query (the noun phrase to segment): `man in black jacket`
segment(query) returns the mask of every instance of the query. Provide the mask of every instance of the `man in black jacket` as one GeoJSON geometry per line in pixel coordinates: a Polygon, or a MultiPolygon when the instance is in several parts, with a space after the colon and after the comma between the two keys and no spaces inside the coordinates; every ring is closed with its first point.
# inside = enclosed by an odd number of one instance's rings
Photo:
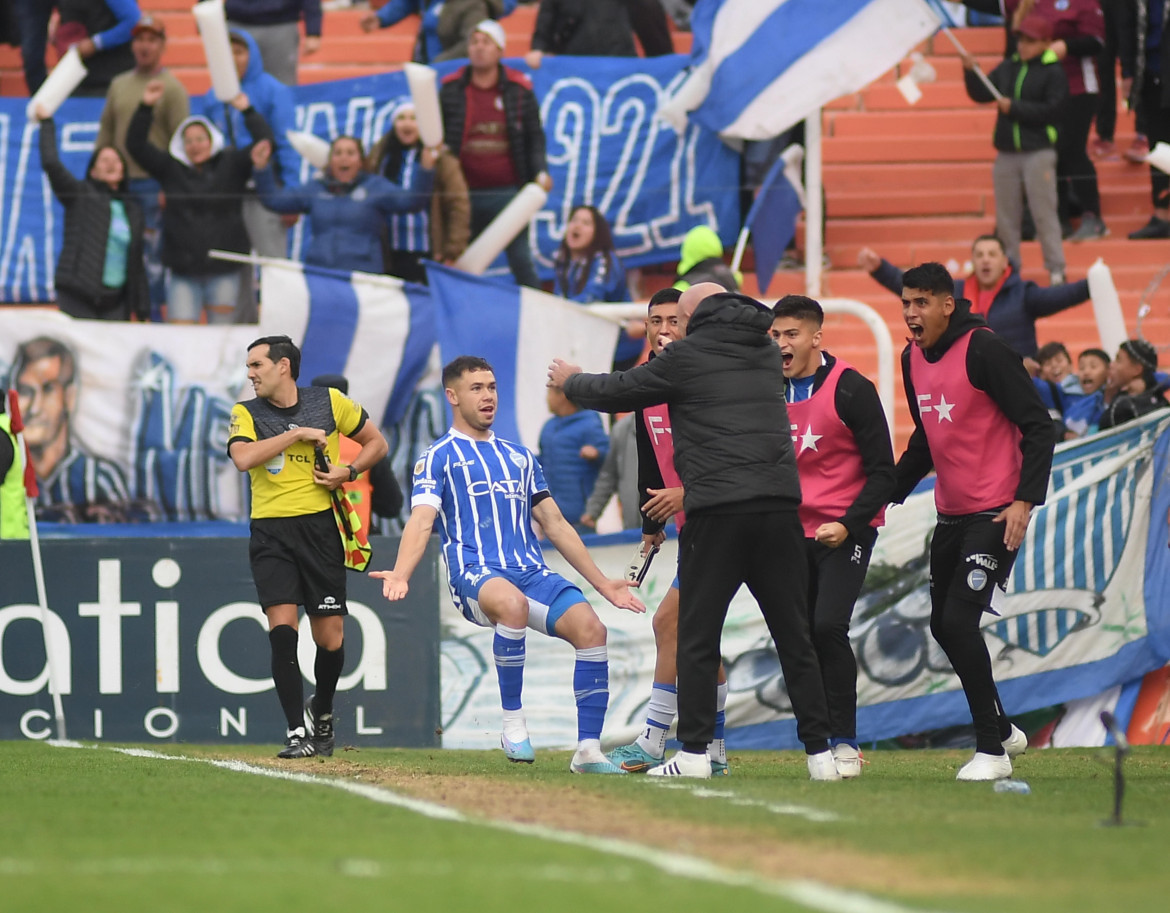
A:
{"type": "MultiPolygon", "coordinates": [[[[1120,5],[1118,45],[1122,76],[1122,94],[1136,111],[1152,148],[1159,142],[1170,143],[1170,0],[1130,0],[1120,5]]],[[[1170,239],[1170,174],[1150,164],[1151,194],[1154,211],[1148,223],[1128,235],[1129,239],[1170,239]]]]}
{"type": "MultiPolygon", "coordinates": [[[[523,74],[501,64],[505,43],[503,28],[491,19],[481,22],[468,39],[469,65],[444,78],[439,94],[446,144],[459,160],[470,191],[471,209],[471,231],[473,240],[505,208],[523,184],[535,182],[548,191],[553,183],[546,171],[545,140],[538,103],[529,81],[523,74]]],[[[505,248],[509,266],[518,284],[539,289],[540,285],[529,248],[527,231],[523,231],[505,248]]]]}
{"type": "Polygon", "coordinates": [[[971,314],[968,301],[954,298],[954,281],[941,263],[926,263],[904,273],[903,317],[914,339],[901,354],[904,387],[915,429],[895,469],[894,503],[901,503],[933,468],[936,472],[935,497],[938,519],[930,554],[931,633],[950,661],[965,693],[975,727],[976,753],[957,773],[958,780],[993,780],[1012,776],[1011,757],[1025,752],[1028,738],[1005,715],[993,677],[990,656],[980,629],[982,613],[991,609],[996,593],[1003,591],[1029,523],[1032,508],[1045,500],[1055,441],[1051,420],[1019,356],[976,315],[971,314]]]}
{"type": "Polygon", "coordinates": [[[776,647],[813,780],[840,779],[828,743],[830,733],[822,678],[809,635],[803,534],[797,514],[800,490],[785,404],[781,354],[767,334],[772,324],[772,312],[750,297],[731,292],[708,296],[698,306],[688,324],[686,337],[668,345],[656,359],[629,371],[590,376],[557,360],[550,369],[550,382],[583,407],[619,412],[669,402],[676,468],[682,480],[687,521],[680,540],[680,604],[678,624],[678,737],[684,748],[669,761],[647,772],[656,776],[710,777],[711,769],[706,750],[714,735],[721,630],[731,598],[745,582],[759,603],[776,647]]]}

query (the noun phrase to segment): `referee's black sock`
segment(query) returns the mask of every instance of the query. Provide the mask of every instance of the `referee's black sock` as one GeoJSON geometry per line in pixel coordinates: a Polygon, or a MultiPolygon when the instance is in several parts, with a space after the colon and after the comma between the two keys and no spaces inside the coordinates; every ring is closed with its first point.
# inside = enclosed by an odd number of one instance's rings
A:
{"type": "Polygon", "coordinates": [[[303,680],[299,666],[297,655],[298,632],[290,625],[278,625],[269,632],[272,655],[272,675],[278,696],[287,721],[289,730],[294,730],[303,726],[303,680]]]}
{"type": "Polygon", "coordinates": [[[317,684],[314,699],[314,711],[319,714],[331,714],[336,687],[344,665],[344,644],[336,650],[330,651],[318,646],[316,653],[314,669],[317,684]]]}

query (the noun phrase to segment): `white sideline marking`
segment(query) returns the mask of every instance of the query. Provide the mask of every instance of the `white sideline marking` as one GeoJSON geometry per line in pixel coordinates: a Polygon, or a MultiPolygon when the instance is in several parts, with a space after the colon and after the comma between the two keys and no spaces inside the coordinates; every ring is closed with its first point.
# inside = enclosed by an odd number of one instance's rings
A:
{"type": "MultiPolygon", "coordinates": [[[[580,847],[628,860],[637,860],[670,875],[753,890],[763,895],[782,898],[825,913],[930,913],[922,908],[912,908],[863,894],[803,879],[783,880],[768,879],[751,873],[725,868],[702,858],[684,855],[617,839],[596,837],[542,826],[496,819],[472,818],[457,810],[431,802],[403,796],[384,788],[355,782],[256,766],[242,762],[166,754],[146,749],[109,748],[109,750],[135,757],[200,763],[228,770],[281,780],[335,788],[379,803],[404,809],[432,819],[469,824],[580,847]]],[[[554,867],[550,871],[567,871],[554,867]]],[[[87,747],[74,744],[66,747],[87,747]]]]}
{"type": "Polygon", "coordinates": [[[833,812],[803,805],[774,803],[743,797],[730,790],[723,790],[706,787],[690,787],[684,784],[659,780],[658,787],[664,789],[683,790],[698,798],[715,798],[728,800],[729,804],[744,807],[754,807],[761,808],[774,814],[800,817],[814,823],[829,823],[843,820],[842,816],[833,812]]]}

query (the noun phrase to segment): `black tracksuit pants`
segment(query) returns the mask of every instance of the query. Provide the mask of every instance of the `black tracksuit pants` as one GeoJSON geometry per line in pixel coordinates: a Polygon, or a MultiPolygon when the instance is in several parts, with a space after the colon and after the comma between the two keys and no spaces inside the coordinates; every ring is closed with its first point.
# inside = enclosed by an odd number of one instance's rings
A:
{"type": "Polygon", "coordinates": [[[678,739],[687,751],[702,751],[713,738],[721,633],[731,599],[744,583],[757,601],[777,649],[788,694],[797,722],[797,735],[809,754],[827,750],[830,735],[824,689],[817,657],[810,638],[807,602],[808,566],[805,558],[803,533],[795,508],[749,513],[690,513],[680,536],[680,604],[678,624],[678,739]]]}

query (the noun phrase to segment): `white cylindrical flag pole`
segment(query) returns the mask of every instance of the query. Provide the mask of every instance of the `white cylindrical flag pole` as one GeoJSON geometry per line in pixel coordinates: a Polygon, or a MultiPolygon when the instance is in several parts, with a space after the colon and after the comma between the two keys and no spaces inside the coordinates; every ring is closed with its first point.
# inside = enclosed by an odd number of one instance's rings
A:
{"type": "Polygon", "coordinates": [[[517,194],[469,246],[455,264],[457,268],[475,275],[481,275],[520,232],[526,230],[533,217],[542,209],[547,199],[547,192],[536,183],[527,183],[517,194]]]}
{"type": "Polygon", "coordinates": [[[1088,271],[1087,277],[1095,318],[1097,323],[1102,347],[1111,357],[1115,355],[1122,342],[1128,339],[1119,297],[1109,268],[1102,259],[1098,258],[1088,271]]]}
{"type": "Polygon", "coordinates": [[[26,118],[35,119],[36,108],[41,105],[46,111],[46,116],[51,117],[60,106],[86,77],[87,70],[76,48],[71,46],[30,100],[26,108],[26,118]]]}
{"type": "Polygon", "coordinates": [[[421,140],[426,147],[435,148],[444,142],[444,131],[437,87],[437,71],[427,66],[407,62],[403,67],[415,108],[415,115],[421,140]]]}
{"type": "Polygon", "coordinates": [[[192,8],[198,27],[203,45],[214,92],[217,99],[222,102],[229,102],[240,93],[240,85],[231,48],[224,10],[223,0],[203,0],[192,8]]]}
{"type": "Polygon", "coordinates": [[[330,154],[331,144],[326,140],[311,133],[302,131],[286,130],[286,137],[293,149],[313,166],[318,169],[324,169],[328,164],[330,154]]]}
{"type": "Polygon", "coordinates": [[[821,297],[824,239],[823,237],[822,150],[821,110],[819,108],[805,120],[805,260],[806,294],[815,299],[821,297]]]}

